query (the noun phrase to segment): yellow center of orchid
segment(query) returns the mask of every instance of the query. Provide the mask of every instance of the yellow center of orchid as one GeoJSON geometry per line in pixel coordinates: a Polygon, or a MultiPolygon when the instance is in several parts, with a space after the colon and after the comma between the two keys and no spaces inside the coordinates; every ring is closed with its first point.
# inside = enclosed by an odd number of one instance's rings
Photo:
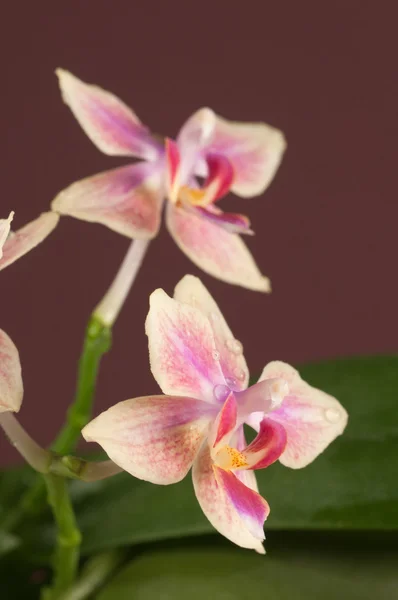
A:
{"type": "Polygon", "coordinates": [[[243,468],[247,467],[248,463],[244,455],[236,449],[229,446],[223,446],[217,454],[215,458],[215,464],[220,467],[227,470],[243,468]]]}
{"type": "Polygon", "coordinates": [[[207,190],[196,188],[191,188],[188,186],[181,186],[179,193],[178,198],[181,202],[185,202],[190,204],[194,206],[200,206],[204,207],[211,203],[211,199],[207,190]]]}

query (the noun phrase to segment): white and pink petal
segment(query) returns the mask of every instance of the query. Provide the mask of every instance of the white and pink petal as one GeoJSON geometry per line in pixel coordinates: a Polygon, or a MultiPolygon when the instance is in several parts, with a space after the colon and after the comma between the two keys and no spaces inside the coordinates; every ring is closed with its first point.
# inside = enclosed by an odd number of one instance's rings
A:
{"type": "Polygon", "coordinates": [[[182,207],[177,207],[169,203],[167,208],[166,223],[170,233],[180,249],[201,269],[211,275],[223,281],[257,291],[270,292],[270,282],[268,278],[261,274],[252,256],[239,235],[232,233],[191,211],[186,210],[182,207]]]}
{"type": "Polygon", "coordinates": [[[2,258],[3,254],[3,247],[10,233],[11,227],[11,223],[13,219],[14,215],[14,212],[10,212],[9,217],[6,219],[0,219],[0,259],[2,258]]]}
{"type": "Polygon", "coordinates": [[[21,367],[18,350],[12,340],[4,331],[0,330],[0,413],[9,411],[18,412],[22,403],[23,395],[23,385],[21,371],[21,367]]]}
{"type": "Polygon", "coordinates": [[[192,398],[167,396],[148,396],[127,400],[119,403],[99,415],[83,429],[82,434],[87,441],[97,442],[117,465],[135,477],[157,484],[165,485],[178,482],[185,477],[208,432],[209,424],[214,415],[210,405],[192,398]]]}
{"type": "Polygon", "coordinates": [[[245,123],[229,121],[217,116],[212,138],[204,150],[205,154],[218,154],[227,158],[231,163],[234,174],[231,190],[238,195],[244,197],[249,197],[262,194],[271,182],[279,166],[286,147],[285,139],[281,131],[264,123],[245,123]]]}
{"type": "Polygon", "coordinates": [[[58,215],[52,212],[47,212],[42,214],[37,218],[15,232],[11,232],[8,237],[3,246],[3,254],[0,260],[0,270],[5,268],[30,251],[43,241],[54,229],[58,223],[59,219],[58,215]]]}
{"type": "Polygon", "coordinates": [[[178,147],[181,159],[179,166],[179,176],[180,184],[184,185],[188,184],[194,174],[204,176],[208,174],[208,168],[204,159],[203,154],[204,149],[208,146],[212,139],[216,122],[216,115],[210,108],[202,108],[193,114],[183,125],[177,137],[176,143],[178,147]]]}
{"type": "Polygon", "coordinates": [[[150,297],[150,308],[146,322],[146,332],[148,336],[151,370],[156,380],[164,393],[172,395],[185,395],[216,404],[215,387],[226,384],[221,368],[212,330],[208,319],[197,309],[172,299],[163,290],[157,289],[150,297]]]}
{"type": "Polygon", "coordinates": [[[264,539],[263,524],[269,513],[269,507],[266,501],[255,491],[247,486],[230,471],[226,471],[213,465],[208,446],[205,442],[193,465],[193,480],[196,497],[205,515],[216,530],[234,543],[244,548],[253,549],[260,553],[265,553],[262,543],[264,539]]]}
{"type": "Polygon", "coordinates": [[[260,380],[265,380],[275,378],[282,378],[287,381],[290,390],[279,408],[267,415],[267,419],[271,420],[282,425],[287,432],[287,442],[285,450],[280,458],[280,462],[286,466],[293,468],[302,468],[311,463],[338,436],[342,434],[347,424],[348,416],[346,411],[336,398],[310,385],[302,380],[297,370],[283,362],[276,361],[268,364],[263,371],[260,380]]]}
{"type": "Polygon", "coordinates": [[[149,160],[156,160],[163,152],[163,146],[152,137],[149,129],[142,124],[135,113],[118,98],[113,94],[95,85],[87,84],[63,69],[58,69],[57,73],[63,100],[69,107],[82,128],[94,144],[103,152],[108,155],[133,156],[149,160]]]}
{"type": "Polygon", "coordinates": [[[164,197],[164,187],[159,167],[153,163],[142,162],[137,164],[121,167],[92,176],[74,183],[59,193],[52,203],[52,210],[56,212],[86,221],[101,224],[120,234],[130,238],[150,239],[157,235],[161,220],[161,209],[164,197]]]}
{"type": "MultiPolygon", "coordinates": [[[[224,375],[230,386],[238,390],[242,390],[246,388],[249,380],[249,373],[246,362],[244,357],[242,344],[235,338],[215,301],[199,278],[187,274],[177,285],[174,293],[174,297],[177,301],[185,303],[200,310],[209,320],[213,331],[216,347],[219,354],[219,360],[224,375]]],[[[221,394],[220,401],[226,400],[221,394]]]]}

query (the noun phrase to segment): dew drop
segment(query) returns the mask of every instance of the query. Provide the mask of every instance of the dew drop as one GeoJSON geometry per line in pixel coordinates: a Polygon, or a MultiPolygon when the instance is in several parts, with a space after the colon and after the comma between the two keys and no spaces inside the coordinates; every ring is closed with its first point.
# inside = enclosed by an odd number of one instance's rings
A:
{"type": "Polygon", "coordinates": [[[217,313],[213,312],[211,312],[209,316],[212,321],[215,322],[217,321],[219,317],[217,313]]]}
{"type": "Polygon", "coordinates": [[[336,423],[340,420],[341,414],[339,410],[331,408],[325,410],[325,416],[327,420],[331,423],[336,423]]]}
{"type": "Polygon", "coordinates": [[[212,353],[212,355],[214,359],[214,360],[218,361],[220,358],[220,353],[216,350],[215,349],[212,353]]]}
{"type": "Polygon", "coordinates": [[[190,298],[190,303],[192,307],[195,307],[197,303],[197,300],[195,296],[193,295],[191,295],[190,298]]]}
{"type": "Polygon", "coordinates": [[[239,340],[231,338],[226,341],[226,346],[229,351],[236,355],[238,355],[242,354],[243,350],[243,348],[242,344],[239,340]]]}
{"type": "Polygon", "coordinates": [[[227,385],[221,384],[219,384],[214,387],[213,392],[215,399],[219,402],[224,402],[228,396],[230,391],[227,385]]]}
{"type": "Polygon", "coordinates": [[[234,390],[237,386],[237,382],[235,378],[231,377],[226,377],[225,380],[228,387],[232,390],[234,390]]]}
{"type": "Polygon", "coordinates": [[[243,369],[239,368],[235,368],[233,371],[233,373],[237,380],[242,382],[245,378],[245,373],[243,369]]]}

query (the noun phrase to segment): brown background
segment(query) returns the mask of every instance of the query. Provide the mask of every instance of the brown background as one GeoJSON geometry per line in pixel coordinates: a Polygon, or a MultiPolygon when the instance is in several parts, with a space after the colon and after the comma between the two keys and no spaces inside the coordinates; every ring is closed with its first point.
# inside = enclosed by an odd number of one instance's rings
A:
{"type": "MultiPolygon", "coordinates": [[[[225,117],[240,120],[264,120],[284,130],[290,145],[278,175],[264,197],[249,200],[229,199],[223,207],[249,213],[258,236],[248,242],[260,266],[272,279],[274,291],[271,297],[236,288],[201,275],[223,309],[237,337],[243,341],[250,368],[256,374],[270,358],[294,362],[355,354],[397,352],[396,315],[398,289],[396,272],[397,174],[397,54],[395,2],[342,0],[333,2],[244,0],[160,1],[27,1],[7,4],[3,9],[0,59],[1,71],[1,216],[16,210],[15,227],[19,227],[47,208],[57,191],[73,181],[123,162],[103,155],[90,143],[60,99],[54,69],[60,65],[86,80],[100,84],[123,98],[153,130],[173,135],[189,114],[206,104],[225,117]]],[[[73,395],[76,363],[87,318],[110,282],[129,241],[103,227],[65,218],[45,244],[1,273],[1,326],[12,336],[21,353],[26,391],[21,420],[42,444],[51,442],[73,395]]],[[[157,387],[149,372],[144,323],[150,291],[160,286],[171,292],[177,280],[188,272],[199,273],[163,231],[151,248],[133,291],[114,330],[114,347],[103,363],[99,385],[97,411],[123,399],[156,391],[157,387]]],[[[17,454],[0,438],[1,462],[17,461],[17,454]]]]}

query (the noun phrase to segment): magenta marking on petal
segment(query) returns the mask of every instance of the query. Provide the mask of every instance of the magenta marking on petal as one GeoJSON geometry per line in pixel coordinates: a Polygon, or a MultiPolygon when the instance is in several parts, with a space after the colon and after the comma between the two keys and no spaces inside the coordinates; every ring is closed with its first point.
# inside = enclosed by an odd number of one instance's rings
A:
{"type": "Polygon", "coordinates": [[[166,156],[169,169],[171,183],[173,183],[176,177],[178,171],[178,167],[180,162],[180,157],[179,150],[177,145],[174,141],[169,138],[166,138],[165,142],[166,156]]]}
{"type": "Polygon", "coordinates": [[[195,209],[199,212],[201,216],[209,220],[219,226],[232,233],[236,233],[249,235],[253,235],[254,232],[250,228],[250,221],[247,216],[236,213],[225,213],[220,210],[216,210],[211,206],[207,207],[198,207],[195,209]]]}
{"type": "Polygon", "coordinates": [[[234,430],[236,424],[237,416],[237,406],[235,398],[233,393],[230,393],[221,410],[218,417],[218,423],[216,435],[213,447],[214,448],[234,430]]]}
{"type": "Polygon", "coordinates": [[[252,535],[261,540],[264,539],[263,525],[269,514],[270,510],[269,506],[265,499],[259,494],[245,485],[230,471],[215,466],[213,467],[217,481],[223,488],[237,511],[252,535]]]}
{"type": "Polygon", "coordinates": [[[265,417],[260,424],[260,430],[258,434],[251,444],[246,449],[243,453],[249,464],[249,469],[259,469],[266,468],[277,460],[285,450],[287,439],[286,429],[281,425],[265,417]]]}
{"type": "Polygon", "coordinates": [[[206,156],[206,160],[208,167],[208,176],[205,183],[205,188],[209,188],[214,186],[213,198],[212,199],[213,202],[227,194],[232,184],[234,176],[234,173],[232,165],[229,160],[225,156],[217,154],[210,154],[206,156]]]}

